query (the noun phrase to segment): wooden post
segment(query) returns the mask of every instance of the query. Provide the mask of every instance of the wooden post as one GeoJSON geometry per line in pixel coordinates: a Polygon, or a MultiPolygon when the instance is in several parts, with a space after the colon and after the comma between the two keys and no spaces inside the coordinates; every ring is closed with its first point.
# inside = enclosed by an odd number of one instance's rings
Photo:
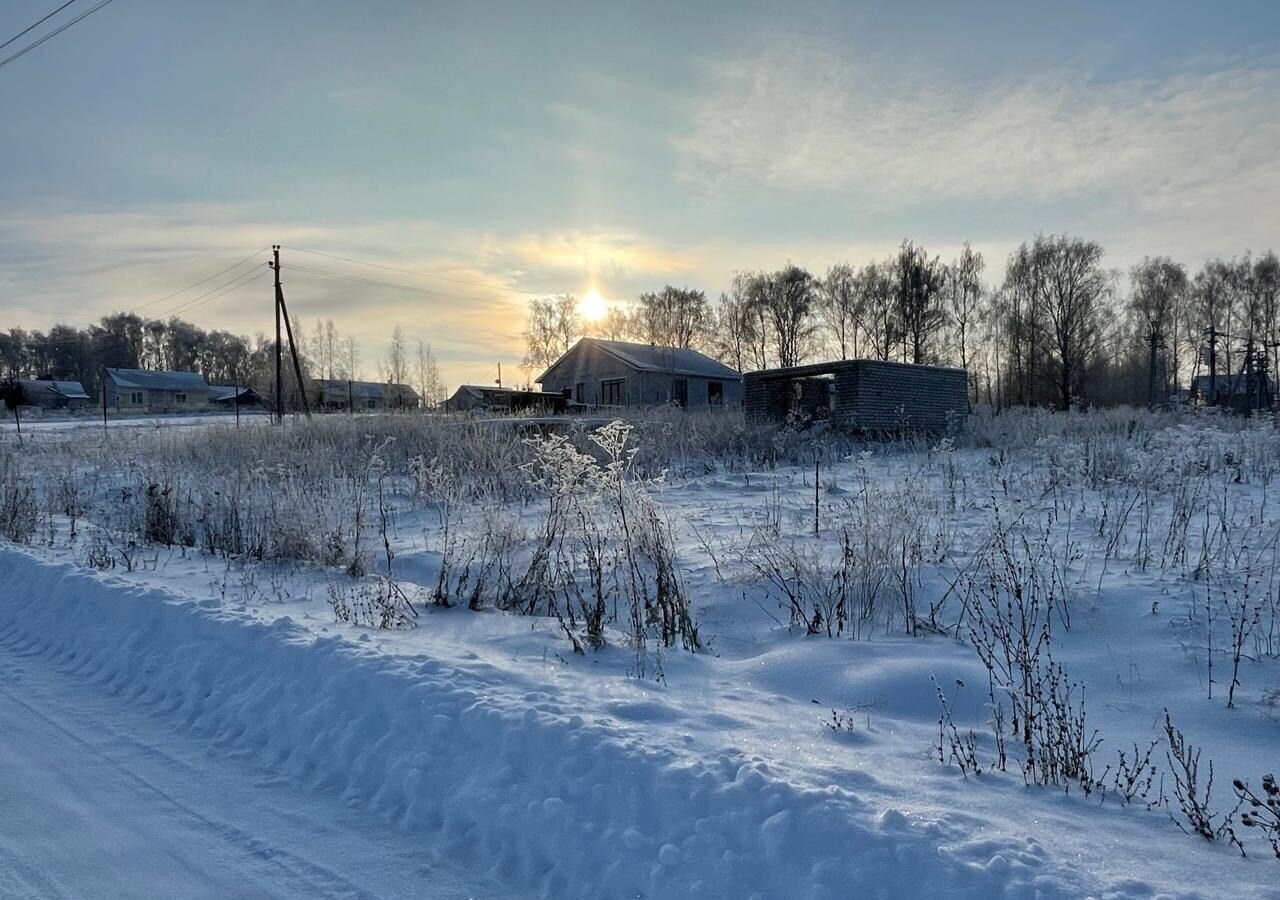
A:
{"type": "Polygon", "coordinates": [[[281,327],[281,292],[279,258],[279,245],[273,245],[274,262],[271,264],[274,272],[275,341],[275,379],[276,401],[276,416],[278,425],[283,423],[282,354],[281,327]]]}
{"type": "Polygon", "coordinates": [[[236,428],[240,428],[240,419],[238,381],[238,373],[233,370],[233,404],[235,412],[235,422],[236,428]]]}
{"type": "Polygon", "coordinates": [[[354,415],[353,389],[352,382],[349,378],[348,381],[348,409],[349,415],[354,415]]]}
{"type": "MultiPolygon", "coordinates": [[[[309,401],[306,395],[300,362],[284,297],[280,278],[279,245],[273,245],[274,256],[275,286],[277,310],[277,341],[279,341],[279,318],[283,316],[286,333],[288,338],[292,362],[302,406],[307,419],[311,417],[309,406],[309,401]]],[[[280,351],[278,343],[277,348],[277,381],[279,386],[280,372],[280,351]]]]}
{"type": "Polygon", "coordinates": [[[15,403],[13,409],[17,433],[20,439],[22,433],[21,428],[20,415],[19,411],[20,407],[20,403],[15,403]]]}
{"type": "Polygon", "coordinates": [[[107,374],[104,367],[102,381],[102,411],[104,434],[106,433],[108,412],[107,411],[107,374]]]}
{"type": "Polygon", "coordinates": [[[815,451],[815,494],[814,517],[814,532],[815,536],[819,534],[820,529],[819,524],[820,482],[820,451],[815,451]]]}

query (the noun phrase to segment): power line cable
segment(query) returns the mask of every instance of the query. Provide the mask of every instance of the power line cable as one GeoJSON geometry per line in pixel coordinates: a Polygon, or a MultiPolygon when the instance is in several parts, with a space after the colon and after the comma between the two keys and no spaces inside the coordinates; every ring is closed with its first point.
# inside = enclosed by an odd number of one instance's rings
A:
{"type": "Polygon", "coordinates": [[[376,286],[400,290],[424,295],[451,299],[471,301],[479,299],[473,296],[451,293],[388,281],[367,278],[306,266],[292,264],[281,266],[284,271],[291,270],[304,273],[376,286]]]}
{"type": "MultiPolygon", "coordinates": [[[[156,317],[149,321],[159,321],[208,304],[268,274],[266,269],[262,269],[240,274],[220,284],[200,295],[185,302],[169,312],[156,317]]],[[[65,323],[60,323],[76,329],[82,333],[75,337],[58,340],[43,339],[39,341],[23,340],[21,346],[28,347],[53,346],[78,343],[92,339],[86,332],[90,329],[101,325],[96,322],[78,326],[65,323]]]]}
{"type": "Polygon", "coordinates": [[[290,245],[285,245],[286,249],[307,254],[317,255],[364,266],[423,277],[447,281],[455,283],[493,289],[494,285],[472,280],[462,279],[435,273],[425,272],[370,262],[326,252],[298,247],[290,245]]]}
{"type": "Polygon", "coordinates": [[[100,0],[99,3],[28,45],[0,62],[0,69],[40,46],[44,43],[110,3],[113,0],[100,0]]]}
{"type": "Polygon", "coordinates": [[[30,32],[74,3],[77,0],[67,0],[67,1],[22,31],[10,38],[0,45],[0,50],[8,46],[17,40],[30,32]]]}
{"type": "Polygon", "coordinates": [[[196,298],[170,313],[170,317],[204,306],[257,280],[267,274],[269,270],[263,269],[253,271],[237,278],[196,298]]]}
{"type": "Polygon", "coordinates": [[[177,296],[216,278],[241,266],[268,250],[265,246],[235,263],[209,276],[162,297],[132,308],[128,311],[133,312],[153,306],[177,296]]]}

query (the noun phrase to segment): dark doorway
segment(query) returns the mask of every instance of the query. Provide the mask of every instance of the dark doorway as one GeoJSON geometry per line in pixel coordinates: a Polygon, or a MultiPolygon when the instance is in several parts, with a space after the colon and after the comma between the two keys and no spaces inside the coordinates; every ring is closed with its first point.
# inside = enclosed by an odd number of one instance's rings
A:
{"type": "Polygon", "coordinates": [[[710,381],[707,385],[707,401],[709,406],[714,407],[722,407],[724,403],[724,385],[720,382],[710,381]]]}
{"type": "Polygon", "coordinates": [[[688,401],[688,381],[684,378],[678,378],[674,380],[674,401],[679,407],[683,408],[687,407],[688,401]]]}

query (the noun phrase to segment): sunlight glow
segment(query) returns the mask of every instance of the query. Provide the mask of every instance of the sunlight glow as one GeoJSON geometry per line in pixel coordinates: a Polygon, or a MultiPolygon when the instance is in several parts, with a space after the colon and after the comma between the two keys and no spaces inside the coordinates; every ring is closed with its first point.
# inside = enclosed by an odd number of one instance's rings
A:
{"type": "Polygon", "coordinates": [[[579,313],[584,319],[590,322],[598,322],[606,317],[608,310],[607,302],[595,288],[591,288],[581,300],[578,305],[579,313]]]}

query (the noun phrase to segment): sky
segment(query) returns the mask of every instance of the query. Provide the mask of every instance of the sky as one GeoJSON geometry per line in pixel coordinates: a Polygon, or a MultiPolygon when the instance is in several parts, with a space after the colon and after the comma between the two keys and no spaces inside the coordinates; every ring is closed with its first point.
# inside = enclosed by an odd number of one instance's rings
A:
{"type": "MultiPolygon", "coordinates": [[[[911,239],[949,260],[966,240],[986,255],[988,281],[999,282],[1009,250],[1040,232],[1078,234],[1103,243],[1107,265],[1123,272],[1144,255],[1170,255],[1194,270],[1206,259],[1280,247],[1280,5],[1274,2],[932,3],[865,2],[434,3],[417,0],[115,0],[0,72],[0,327],[90,323],[107,312],[132,309],[250,335],[272,329],[272,293],[264,255],[177,296],[169,296],[275,243],[281,244],[286,296],[295,320],[328,319],[360,341],[363,375],[376,378],[393,328],[432,345],[447,383],[492,382],[499,362],[511,373],[523,352],[524,307],[531,297],[590,291],[621,303],[671,282],[719,295],[736,271],[799,264],[818,274],[837,261],[864,263],[911,239]],[[205,295],[243,271],[243,286],[205,295]]],[[[0,7],[0,41],[56,7],[55,0],[6,0],[0,7]]],[[[91,4],[78,0],[56,23],[91,4]]]]}

